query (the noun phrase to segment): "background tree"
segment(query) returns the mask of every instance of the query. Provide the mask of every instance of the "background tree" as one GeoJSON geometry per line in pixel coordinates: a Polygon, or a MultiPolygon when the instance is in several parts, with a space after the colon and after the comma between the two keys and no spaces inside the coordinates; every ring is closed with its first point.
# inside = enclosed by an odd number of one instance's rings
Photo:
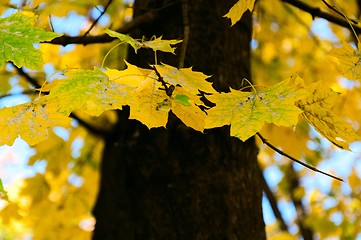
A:
{"type": "Polygon", "coordinates": [[[20,2],[3,1],[0,10],[3,14],[0,37],[3,44],[1,60],[9,62],[2,68],[3,97],[15,98],[15,93],[26,95],[20,100],[27,103],[0,110],[1,144],[11,144],[18,135],[34,147],[28,164],[35,174],[8,186],[6,176],[4,198],[9,198],[1,212],[3,238],[31,235],[36,239],[58,238],[63,239],[86,239],[92,236],[96,239],[266,239],[283,239],[340,237],[355,239],[360,233],[360,178],[355,155],[343,156],[347,171],[339,172],[337,164],[332,171],[326,160],[336,151],[331,146],[347,149],[356,135],[346,120],[359,130],[359,52],[344,41],[358,45],[358,1],[342,2],[284,0],[280,1],[258,1],[253,9],[253,1],[209,1],[203,0],[135,1],[134,5],[115,0],[103,1],[33,1],[20,2]],[[240,119],[233,119],[231,125],[217,123],[202,133],[193,129],[192,117],[200,116],[188,109],[185,115],[178,115],[182,106],[200,106],[210,116],[225,104],[218,99],[240,93],[237,108],[247,106],[264,114],[251,118],[245,113],[250,129],[261,124],[258,130],[248,135],[235,127],[240,119]],[[164,100],[157,102],[156,111],[170,111],[166,128],[148,128],[152,121],[143,116],[136,118],[132,110],[143,103],[149,88],[133,85],[144,76],[153,80],[153,97],[163,96],[164,100]],[[191,77],[201,72],[209,76],[208,80],[220,94],[199,91],[202,102],[186,93],[186,85],[171,83],[161,63],[173,65],[174,81],[179,81],[179,71],[192,66],[191,77]],[[289,155],[296,161],[319,167],[323,173],[336,171],[336,175],[348,179],[347,183],[293,165],[289,155]],[[262,190],[267,198],[277,221],[270,221],[267,214],[265,228],[262,215],[262,190]],[[114,48],[117,37],[136,48],[136,53],[124,43],[114,48]],[[40,43],[43,61],[31,43],[40,43]],[[62,28],[67,17],[72,24],[69,30],[62,28]],[[226,13],[234,6],[239,8],[236,14],[226,13]],[[297,126],[289,127],[294,120],[301,113],[297,126]],[[170,43],[159,41],[160,36],[167,40],[181,40],[170,43]],[[51,31],[73,35],[58,36],[51,31]],[[130,34],[136,40],[116,33],[130,34]],[[50,32],[43,32],[35,27],[46,28],[50,32]],[[11,16],[17,9],[23,13],[11,16]],[[274,85],[291,76],[290,80],[274,85]],[[232,26],[224,14],[231,18],[232,26]],[[67,115],[73,119],[69,125],[67,115]],[[329,25],[320,17],[334,24],[329,25]],[[311,181],[323,183],[317,186],[311,181]],[[258,138],[250,137],[257,132],[258,138]],[[295,71],[304,81],[296,77],[295,71]],[[274,149],[282,155],[275,155],[274,149]]]}

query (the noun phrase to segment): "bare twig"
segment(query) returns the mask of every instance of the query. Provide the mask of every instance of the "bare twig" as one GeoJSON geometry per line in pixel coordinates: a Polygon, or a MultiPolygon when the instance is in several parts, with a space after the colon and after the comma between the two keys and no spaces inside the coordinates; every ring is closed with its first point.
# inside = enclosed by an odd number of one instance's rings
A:
{"type": "MultiPolygon", "coordinates": [[[[334,6],[330,5],[327,1],[323,0],[321,1],[329,8],[335,12],[343,18],[346,16],[341,12],[334,6]]],[[[353,24],[357,24],[357,21],[352,19],[349,19],[349,22],[350,20],[353,24]]]]}
{"type": "Polygon", "coordinates": [[[11,93],[5,94],[0,96],[0,99],[4,98],[17,96],[20,95],[29,95],[38,93],[34,90],[30,89],[29,90],[25,90],[21,92],[15,93],[11,93]]]}
{"type": "Polygon", "coordinates": [[[352,28],[354,29],[356,33],[360,34],[361,32],[361,27],[358,26],[352,23],[351,26],[344,18],[340,18],[323,11],[316,7],[312,7],[305,3],[301,1],[297,0],[280,0],[304,11],[310,13],[313,18],[318,17],[323,18],[329,21],[330,22],[349,29],[352,30],[352,28]]]}
{"type": "Polygon", "coordinates": [[[273,212],[276,218],[279,223],[280,227],[281,230],[284,231],[288,232],[288,226],[283,218],[281,213],[278,207],[277,200],[264,177],[263,172],[261,168],[258,163],[258,166],[260,173],[262,183],[263,187],[263,190],[269,202],[273,212]]]}
{"type": "Polygon", "coordinates": [[[296,210],[297,216],[297,224],[300,230],[301,237],[305,240],[313,240],[314,238],[314,234],[311,228],[306,225],[305,222],[307,215],[305,207],[303,206],[302,199],[298,196],[296,194],[297,189],[301,186],[300,185],[299,179],[296,172],[295,172],[292,164],[290,164],[290,168],[287,175],[289,183],[289,190],[292,201],[296,210]]]}
{"type": "Polygon", "coordinates": [[[182,0],[182,9],[183,27],[183,40],[181,49],[180,53],[179,62],[179,68],[183,68],[185,59],[187,46],[189,39],[189,26],[188,7],[188,0],[182,0]]]}
{"type": "Polygon", "coordinates": [[[105,7],[104,8],[104,9],[98,17],[92,24],[88,30],[83,34],[83,37],[87,36],[89,33],[96,25],[100,19],[105,13],[107,10],[109,6],[112,2],[112,0],[109,0],[105,7]]]}
{"type": "Polygon", "coordinates": [[[268,142],[268,140],[263,137],[260,133],[256,133],[258,137],[262,140],[263,143],[278,153],[301,165],[309,169],[319,173],[323,174],[332,178],[343,182],[343,179],[322,171],[316,168],[301,161],[289,155],[268,142]]]}
{"type": "MultiPolygon", "coordinates": [[[[110,42],[116,39],[117,38],[111,37],[107,34],[100,34],[102,35],[92,36],[76,36],[74,37],[65,35],[52,39],[54,40],[42,42],[47,43],[59,45],[66,46],[70,44],[80,44],[85,45],[89,44],[102,43],[110,42]]],[[[135,18],[131,21],[127,23],[120,28],[116,30],[117,32],[125,34],[130,32],[131,31],[144,24],[147,23],[154,21],[157,16],[157,12],[155,11],[150,11],[148,12],[135,18]]]]}

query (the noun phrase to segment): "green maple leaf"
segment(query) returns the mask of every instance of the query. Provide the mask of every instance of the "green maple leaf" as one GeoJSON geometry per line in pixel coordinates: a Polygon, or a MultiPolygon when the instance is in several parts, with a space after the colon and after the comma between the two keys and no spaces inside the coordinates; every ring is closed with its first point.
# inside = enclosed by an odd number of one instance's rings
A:
{"type": "Polygon", "coordinates": [[[128,35],[122,34],[112,30],[108,29],[106,29],[105,32],[106,33],[110,36],[112,37],[116,37],[117,38],[123,42],[125,42],[132,46],[135,51],[135,52],[142,47],[142,43],[134,39],[128,35]]]}
{"type": "Polygon", "coordinates": [[[289,79],[281,82],[263,91],[253,92],[252,93],[233,90],[229,93],[214,94],[206,97],[217,105],[206,112],[208,113],[205,122],[205,128],[212,128],[225,125],[231,125],[231,135],[240,138],[243,142],[261,130],[265,122],[272,123],[281,126],[294,126],[298,121],[298,116],[302,111],[296,107],[294,103],[308,94],[304,91],[302,79],[294,76],[289,79]]]}
{"type": "Polygon", "coordinates": [[[0,66],[6,61],[11,61],[18,67],[24,66],[29,68],[39,70],[42,66],[43,62],[41,53],[39,49],[34,48],[33,44],[52,39],[61,35],[38,28],[32,25],[36,21],[36,16],[30,15],[25,15],[25,13],[16,13],[6,18],[0,19],[0,44],[1,48],[0,59],[0,66]]]}
{"type": "Polygon", "coordinates": [[[310,89],[311,94],[306,98],[299,101],[295,104],[303,111],[304,118],[305,117],[309,123],[315,127],[315,129],[336,146],[340,148],[349,150],[349,142],[355,141],[359,139],[358,135],[351,125],[344,120],[333,112],[332,109],[339,93],[335,92],[329,88],[325,88],[321,82],[317,82],[310,89]]]}
{"type": "Polygon", "coordinates": [[[128,95],[134,90],[131,86],[110,80],[106,74],[97,69],[92,70],[80,70],[70,71],[65,75],[69,78],[59,81],[51,90],[49,96],[49,101],[56,107],[58,112],[68,116],[73,110],[81,110],[93,116],[98,116],[106,110],[115,109],[121,109],[123,105],[128,105],[128,95]]]}
{"type": "Polygon", "coordinates": [[[236,3],[235,3],[226,15],[223,16],[231,19],[231,26],[232,26],[241,19],[242,16],[247,10],[252,11],[254,6],[255,0],[240,0],[236,3]]]}
{"type": "Polygon", "coordinates": [[[48,128],[56,126],[68,126],[70,119],[58,113],[52,108],[48,106],[44,97],[34,102],[23,104],[8,108],[5,107],[0,110],[0,145],[12,145],[15,139],[20,135],[23,140],[24,140],[31,146],[36,144],[47,138],[48,134],[48,128]]]}

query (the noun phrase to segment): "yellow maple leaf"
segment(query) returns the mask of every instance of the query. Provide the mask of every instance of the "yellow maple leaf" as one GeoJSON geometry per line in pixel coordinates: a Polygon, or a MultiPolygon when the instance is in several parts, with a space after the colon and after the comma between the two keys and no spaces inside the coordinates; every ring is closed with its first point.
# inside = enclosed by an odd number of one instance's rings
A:
{"type": "Polygon", "coordinates": [[[150,128],[157,127],[165,127],[168,119],[168,114],[170,110],[186,125],[196,130],[200,131],[204,131],[204,122],[205,114],[198,106],[202,104],[197,95],[189,92],[184,88],[178,85],[170,85],[174,88],[170,94],[166,92],[163,85],[157,78],[155,71],[147,77],[147,78],[135,92],[134,99],[130,107],[130,119],[137,119],[150,128]]]}
{"type": "Polygon", "coordinates": [[[223,16],[231,19],[231,26],[232,26],[241,19],[242,16],[247,10],[252,11],[254,7],[255,0],[240,0],[236,3],[235,3],[226,15],[223,16]]]}
{"type": "Polygon", "coordinates": [[[169,98],[164,90],[160,90],[159,88],[162,88],[162,84],[156,80],[150,78],[146,81],[136,90],[135,95],[135,100],[131,106],[130,104],[130,119],[137,119],[150,128],[157,127],[165,127],[167,122],[168,117],[168,113],[171,108],[170,96],[169,98]]]}
{"type": "Polygon", "coordinates": [[[206,114],[198,106],[203,104],[197,96],[193,95],[186,91],[181,87],[176,86],[172,96],[172,111],[185,125],[202,132],[204,130],[205,120],[206,114]]]}
{"type": "Polygon", "coordinates": [[[310,124],[314,126],[316,130],[320,133],[331,142],[335,145],[340,148],[349,150],[349,143],[355,141],[359,139],[358,135],[351,125],[343,119],[335,114],[332,110],[336,100],[339,93],[335,92],[329,88],[325,88],[321,82],[318,82],[312,85],[309,91],[312,94],[296,103],[298,107],[302,110],[304,116],[310,124]]]}
{"type": "Polygon", "coordinates": [[[178,69],[169,65],[163,64],[161,65],[157,65],[156,68],[165,81],[176,86],[177,85],[181,86],[188,91],[193,94],[199,94],[198,90],[209,93],[216,93],[210,82],[207,82],[206,79],[210,77],[206,75],[201,72],[197,72],[192,70],[192,68],[184,68],[178,69]]]}
{"type": "Polygon", "coordinates": [[[231,136],[235,136],[244,141],[261,130],[265,122],[272,123],[281,126],[294,126],[298,121],[298,115],[302,112],[293,104],[298,100],[308,95],[304,90],[302,79],[296,76],[293,76],[289,79],[281,82],[263,91],[249,93],[233,90],[229,93],[224,93],[207,96],[212,102],[216,103],[216,106],[207,111],[208,114],[205,121],[205,128],[212,128],[225,125],[231,125],[231,136]]]}
{"type": "MultiPolygon", "coordinates": [[[[343,47],[341,48],[334,48],[330,51],[330,55],[336,57],[339,61],[340,66],[342,74],[345,78],[347,78],[351,80],[360,80],[361,74],[361,53],[359,50],[355,49],[350,45],[347,43],[343,43],[343,47]]],[[[360,48],[360,43],[359,46],[360,48]]]]}
{"type": "Polygon", "coordinates": [[[70,118],[64,116],[56,112],[57,111],[46,104],[45,98],[42,98],[34,102],[27,103],[8,108],[4,108],[0,109],[0,144],[3,145],[5,144],[12,145],[15,139],[20,135],[23,140],[24,140],[31,146],[36,144],[47,138],[48,132],[48,128],[56,126],[69,126],[70,118]]]}

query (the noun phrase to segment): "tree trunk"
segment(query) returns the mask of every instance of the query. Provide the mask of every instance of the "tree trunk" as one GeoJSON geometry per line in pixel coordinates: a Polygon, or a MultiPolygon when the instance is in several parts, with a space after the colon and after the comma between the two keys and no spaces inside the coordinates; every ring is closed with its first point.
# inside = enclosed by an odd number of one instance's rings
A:
{"type": "MultiPolygon", "coordinates": [[[[229,126],[208,130],[204,134],[186,127],[171,113],[167,129],[161,128],[148,130],[145,126],[134,120],[128,120],[129,109],[119,111],[119,121],[113,134],[107,138],[102,162],[100,190],[94,212],[96,223],[93,239],[234,239],[266,239],[261,205],[262,195],[261,180],[257,166],[257,150],[253,138],[245,142],[229,136],[229,126]]],[[[185,54],[185,67],[193,66],[193,69],[212,75],[211,79],[217,90],[227,91],[228,87],[239,88],[242,78],[250,79],[250,43],[252,31],[250,13],[246,14],[240,23],[231,28],[229,21],[222,17],[230,8],[234,2],[214,0],[173,1],[161,0],[144,0],[135,2],[134,14],[138,15],[154,10],[158,17],[152,22],[139,29],[133,36],[138,38],[162,35],[164,39],[182,39],[186,38],[183,34],[185,28],[189,27],[189,39],[185,54]]],[[[139,50],[138,55],[130,54],[129,59],[130,63],[145,67],[154,62],[154,54],[146,50],[139,50]]],[[[176,54],[157,54],[158,61],[177,66],[183,48],[179,44],[176,54]]]]}

